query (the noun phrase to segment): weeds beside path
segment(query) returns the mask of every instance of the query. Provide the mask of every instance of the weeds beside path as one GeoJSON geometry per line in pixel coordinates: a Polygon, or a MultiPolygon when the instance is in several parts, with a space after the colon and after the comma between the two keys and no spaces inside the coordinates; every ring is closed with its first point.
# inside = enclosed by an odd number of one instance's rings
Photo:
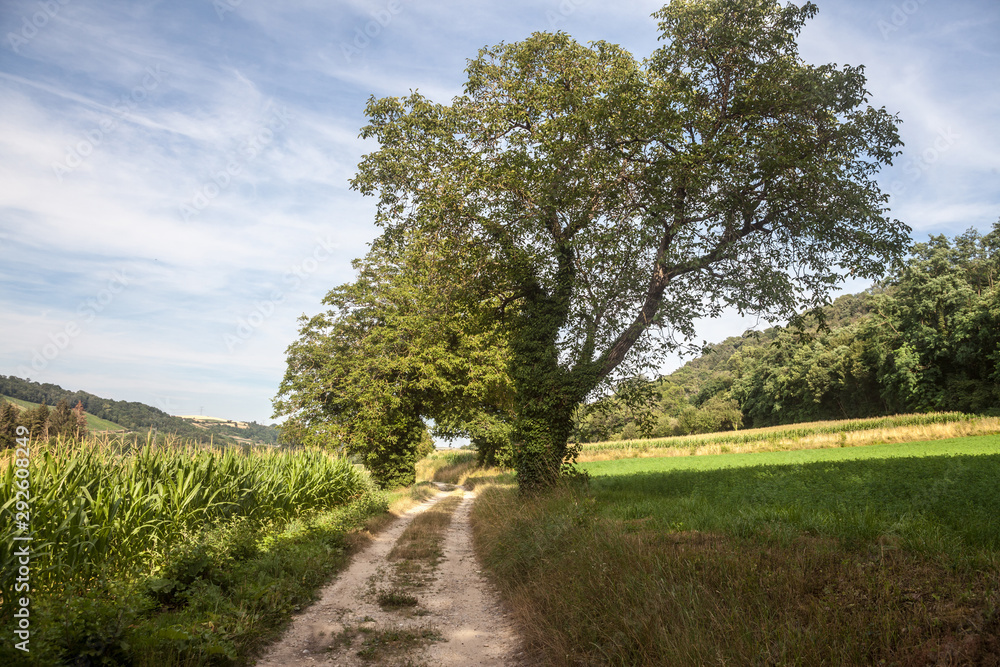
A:
{"type": "Polygon", "coordinates": [[[260,667],[330,664],[345,665],[517,665],[519,643],[481,575],[472,550],[469,516],[474,494],[460,489],[450,493],[442,492],[412,510],[374,537],[370,545],[356,555],[350,567],[322,592],[320,600],[296,617],[283,638],[256,664],[260,667]]]}

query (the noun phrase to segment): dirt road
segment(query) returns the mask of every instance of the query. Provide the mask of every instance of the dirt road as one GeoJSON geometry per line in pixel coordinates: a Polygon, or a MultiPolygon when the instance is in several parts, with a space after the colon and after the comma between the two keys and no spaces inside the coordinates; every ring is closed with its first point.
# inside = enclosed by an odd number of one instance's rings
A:
{"type": "Polygon", "coordinates": [[[520,645],[479,568],[473,552],[469,519],[474,493],[458,491],[462,498],[443,537],[441,558],[425,583],[413,591],[416,603],[404,601],[405,606],[386,609],[384,592],[400,566],[387,558],[389,553],[412,519],[449,495],[443,492],[401,517],[376,537],[366,549],[355,556],[350,566],[322,591],[320,600],[294,618],[288,632],[257,662],[258,667],[287,667],[303,665],[427,665],[435,667],[449,665],[510,667],[521,665],[520,645]]]}

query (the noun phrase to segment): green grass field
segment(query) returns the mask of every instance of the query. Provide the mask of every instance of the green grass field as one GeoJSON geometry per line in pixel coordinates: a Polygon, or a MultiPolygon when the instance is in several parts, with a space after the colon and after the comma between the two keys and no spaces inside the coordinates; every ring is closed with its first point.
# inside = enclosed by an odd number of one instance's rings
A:
{"type": "Polygon", "coordinates": [[[840,448],[596,461],[580,464],[591,476],[590,483],[525,500],[513,487],[490,486],[481,492],[473,514],[477,547],[539,662],[555,665],[771,664],[794,665],[998,664],[1000,648],[1000,435],[840,448]]]}
{"type": "Polygon", "coordinates": [[[1000,417],[953,412],[904,414],[876,418],[806,423],[704,434],[637,440],[583,443],[577,461],[584,462],[643,457],[689,456],[726,453],[749,453],[811,449],[858,447],[880,444],[952,439],[962,437],[1000,434],[1000,417]]]}
{"type": "MultiPolygon", "coordinates": [[[[87,426],[90,432],[107,431],[116,431],[127,430],[122,426],[113,422],[99,418],[89,413],[84,412],[87,422],[87,426]]],[[[38,407],[39,404],[5,396],[1,397],[2,398],[22,408],[27,409],[38,407]]]]}
{"type": "Polygon", "coordinates": [[[631,459],[581,464],[595,478],[591,488],[603,517],[631,520],[647,520],[648,526],[670,531],[689,530],[720,532],[736,536],[769,535],[789,540],[800,534],[835,538],[851,545],[882,539],[900,540],[907,549],[949,554],[957,562],[964,562],[980,551],[996,555],[1000,547],[1000,436],[982,436],[938,441],[877,445],[862,447],[686,457],[631,459]]]}

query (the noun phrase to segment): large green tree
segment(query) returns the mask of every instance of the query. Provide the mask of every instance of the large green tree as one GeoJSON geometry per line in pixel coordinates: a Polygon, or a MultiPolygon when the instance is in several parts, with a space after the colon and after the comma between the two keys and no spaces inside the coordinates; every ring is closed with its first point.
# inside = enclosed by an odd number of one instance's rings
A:
{"type": "Polygon", "coordinates": [[[515,405],[513,437],[520,484],[526,487],[554,482],[565,459],[574,409],[606,379],[636,374],[641,364],[693,334],[693,320],[731,307],[772,317],[790,317],[800,308],[820,305],[844,273],[870,278],[881,275],[905,250],[909,228],[885,216],[887,199],[874,180],[881,165],[890,164],[900,145],[895,116],[869,106],[862,67],[805,64],[797,53],[796,36],[816,5],[781,6],[773,0],[675,0],[656,14],[665,45],[642,63],[618,46],[598,41],[585,47],[564,34],[536,33],[524,41],[483,49],[469,65],[465,94],[443,105],[419,95],[370,100],[364,137],[378,140],[380,148],[363,159],[352,187],[378,198],[377,220],[388,238],[446,237],[479,250],[480,264],[474,271],[456,271],[454,278],[499,301],[498,316],[507,328],[515,405]]]}

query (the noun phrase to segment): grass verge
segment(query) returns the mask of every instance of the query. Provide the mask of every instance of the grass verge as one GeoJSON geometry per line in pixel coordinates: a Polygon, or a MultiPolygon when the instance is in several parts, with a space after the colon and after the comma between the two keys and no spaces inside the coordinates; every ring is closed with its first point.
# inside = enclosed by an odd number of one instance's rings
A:
{"type": "MultiPolygon", "coordinates": [[[[439,501],[412,519],[387,555],[388,560],[393,564],[393,573],[388,577],[383,572],[371,581],[371,591],[380,607],[385,610],[409,609],[418,606],[419,600],[411,592],[423,588],[434,579],[434,573],[443,555],[442,543],[454,512],[461,500],[458,495],[452,495],[439,501]],[[388,587],[381,586],[379,581],[388,578],[388,587]]],[[[410,610],[418,615],[420,610],[410,610]]]]}
{"type": "MultiPolygon", "coordinates": [[[[924,443],[915,443],[910,457],[756,466],[747,463],[704,469],[613,472],[594,477],[588,488],[564,488],[532,500],[521,497],[512,485],[482,488],[473,510],[475,544],[538,662],[551,665],[774,664],[804,665],[823,664],[1000,664],[1000,497],[994,481],[1000,476],[1000,452],[975,455],[924,456],[924,443]]],[[[649,464],[666,465],[669,459],[644,459],[649,464]]],[[[973,442],[970,449],[990,446],[973,442]]]]}
{"type": "Polygon", "coordinates": [[[440,491],[429,482],[423,481],[408,487],[402,487],[385,493],[388,511],[371,516],[366,522],[364,531],[356,533],[352,537],[360,545],[367,542],[373,534],[378,533],[408,510],[422,503],[436,495],[440,491]]]}
{"type": "Polygon", "coordinates": [[[389,560],[418,560],[427,562],[430,566],[436,566],[442,556],[441,543],[444,534],[451,522],[453,512],[462,500],[458,495],[450,495],[415,517],[400,536],[388,555],[389,560]]]}
{"type": "Polygon", "coordinates": [[[418,596],[425,586],[434,579],[436,569],[443,555],[442,543],[455,509],[462,500],[455,494],[440,500],[413,518],[397,540],[387,557],[392,566],[392,573],[382,566],[369,579],[366,595],[385,612],[390,612],[392,616],[383,616],[380,621],[370,617],[363,619],[380,625],[375,627],[362,624],[348,625],[328,646],[328,650],[343,649],[350,650],[367,662],[414,665],[413,654],[429,642],[441,640],[441,634],[436,628],[426,625],[404,627],[400,622],[404,618],[409,619],[425,616],[430,612],[421,607],[418,596]],[[362,637],[359,647],[357,640],[362,637]]]}

